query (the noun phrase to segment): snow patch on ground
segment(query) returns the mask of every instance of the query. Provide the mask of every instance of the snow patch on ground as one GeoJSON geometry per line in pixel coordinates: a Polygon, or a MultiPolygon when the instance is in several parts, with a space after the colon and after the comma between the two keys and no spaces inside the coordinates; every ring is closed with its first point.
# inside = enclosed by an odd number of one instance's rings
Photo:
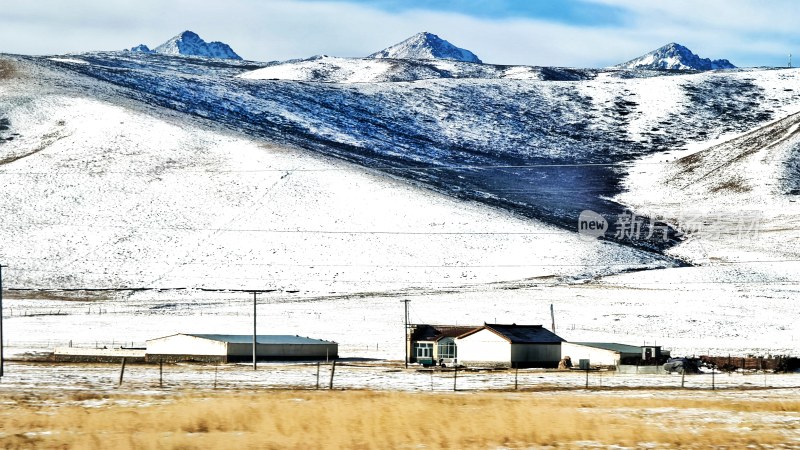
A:
{"type": "Polygon", "coordinates": [[[52,61],[67,63],[76,64],[87,64],[89,63],[85,61],[80,59],[70,58],[57,58],[53,57],[55,58],[48,58],[52,61]]]}
{"type": "Polygon", "coordinates": [[[351,83],[360,83],[381,81],[392,66],[392,62],[378,59],[357,59],[322,56],[317,58],[301,61],[294,64],[284,64],[271,66],[242,74],[241,78],[250,79],[311,80],[330,73],[326,80],[328,82],[351,83]]]}

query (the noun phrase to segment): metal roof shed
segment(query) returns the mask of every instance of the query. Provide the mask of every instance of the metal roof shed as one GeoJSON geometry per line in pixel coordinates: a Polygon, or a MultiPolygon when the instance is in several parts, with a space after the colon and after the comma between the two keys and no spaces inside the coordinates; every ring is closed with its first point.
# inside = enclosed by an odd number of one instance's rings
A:
{"type": "Polygon", "coordinates": [[[561,357],[561,344],[564,340],[541,325],[493,324],[487,324],[462,335],[456,339],[460,363],[469,366],[516,367],[556,367],[561,357]]]}
{"type": "Polygon", "coordinates": [[[573,363],[581,359],[589,359],[592,365],[609,366],[620,366],[622,359],[633,358],[641,359],[642,351],[641,347],[623,344],[613,343],[575,342],[568,343],[564,342],[561,347],[562,357],[569,356],[573,363]]]}
{"type": "MultiPolygon", "coordinates": [[[[222,362],[252,361],[252,335],[199,334],[180,333],[147,341],[147,361],[189,361],[222,362]]],[[[314,360],[338,358],[338,344],[334,342],[293,335],[257,335],[256,356],[260,360],[314,360]]]]}

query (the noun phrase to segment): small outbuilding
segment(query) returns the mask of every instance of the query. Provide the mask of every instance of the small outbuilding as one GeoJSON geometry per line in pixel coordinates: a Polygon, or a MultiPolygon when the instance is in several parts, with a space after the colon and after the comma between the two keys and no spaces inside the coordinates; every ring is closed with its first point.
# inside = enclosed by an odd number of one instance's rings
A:
{"type": "MultiPolygon", "coordinates": [[[[253,343],[253,335],[197,334],[180,333],[147,341],[146,360],[151,361],[190,361],[213,362],[231,362],[252,361],[253,343]]],[[[338,344],[334,342],[293,335],[257,335],[256,340],[256,355],[258,360],[324,360],[338,358],[338,344]]]]}
{"type": "Polygon", "coordinates": [[[646,364],[652,361],[660,361],[662,357],[662,351],[660,346],[638,346],[616,343],[588,342],[563,342],[561,349],[563,359],[568,356],[574,361],[587,358],[592,366],[598,366],[619,367],[622,365],[637,365],[646,364]]]}
{"type": "Polygon", "coordinates": [[[577,342],[563,342],[561,348],[562,358],[570,357],[572,361],[578,361],[582,359],[588,359],[593,366],[619,366],[624,360],[641,358],[642,351],[641,347],[623,344],[611,343],[577,342]]]}
{"type": "Polygon", "coordinates": [[[459,357],[459,363],[468,366],[507,367],[533,367],[556,368],[561,358],[561,345],[565,340],[540,325],[494,324],[486,324],[468,332],[455,339],[459,357]]]}

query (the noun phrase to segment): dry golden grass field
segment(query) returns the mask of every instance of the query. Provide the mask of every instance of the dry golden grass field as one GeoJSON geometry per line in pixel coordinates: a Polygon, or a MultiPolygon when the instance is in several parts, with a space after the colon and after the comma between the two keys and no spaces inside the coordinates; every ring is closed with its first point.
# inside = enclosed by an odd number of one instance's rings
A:
{"type": "Polygon", "coordinates": [[[639,391],[562,392],[418,393],[354,391],[209,391],[139,395],[75,393],[69,394],[0,394],[0,449],[52,448],[65,449],[349,449],[448,448],[457,449],[518,448],[800,448],[800,400],[787,400],[779,390],[771,394],[739,392],[736,396],[707,392],[639,391]]]}

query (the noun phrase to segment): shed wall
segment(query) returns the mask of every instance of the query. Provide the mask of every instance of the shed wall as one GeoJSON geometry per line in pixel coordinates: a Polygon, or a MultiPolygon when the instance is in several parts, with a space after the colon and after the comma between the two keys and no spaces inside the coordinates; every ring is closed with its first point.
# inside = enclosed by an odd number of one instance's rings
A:
{"type": "Polygon", "coordinates": [[[561,358],[561,343],[530,343],[526,344],[511,344],[511,360],[512,366],[519,367],[557,367],[558,363],[561,358]]]}
{"type": "MultiPolygon", "coordinates": [[[[334,359],[338,357],[338,344],[334,343],[327,344],[258,344],[256,349],[258,358],[271,359],[334,359]]],[[[228,355],[232,360],[241,359],[252,359],[252,343],[232,343],[228,345],[228,355]]]]}
{"type": "Polygon", "coordinates": [[[176,335],[147,341],[147,354],[172,355],[202,355],[219,356],[223,357],[227,355],[227,343],[186,335],[176,335]]]}
{"type": "Polygon", "coordinates": [[[564,342],[561,347],[561,357],[569,356],[575,366],[580,359],[589,359],[591,365],[614,366],[619,366],[621,354],[614,351],[564,342]]]}

